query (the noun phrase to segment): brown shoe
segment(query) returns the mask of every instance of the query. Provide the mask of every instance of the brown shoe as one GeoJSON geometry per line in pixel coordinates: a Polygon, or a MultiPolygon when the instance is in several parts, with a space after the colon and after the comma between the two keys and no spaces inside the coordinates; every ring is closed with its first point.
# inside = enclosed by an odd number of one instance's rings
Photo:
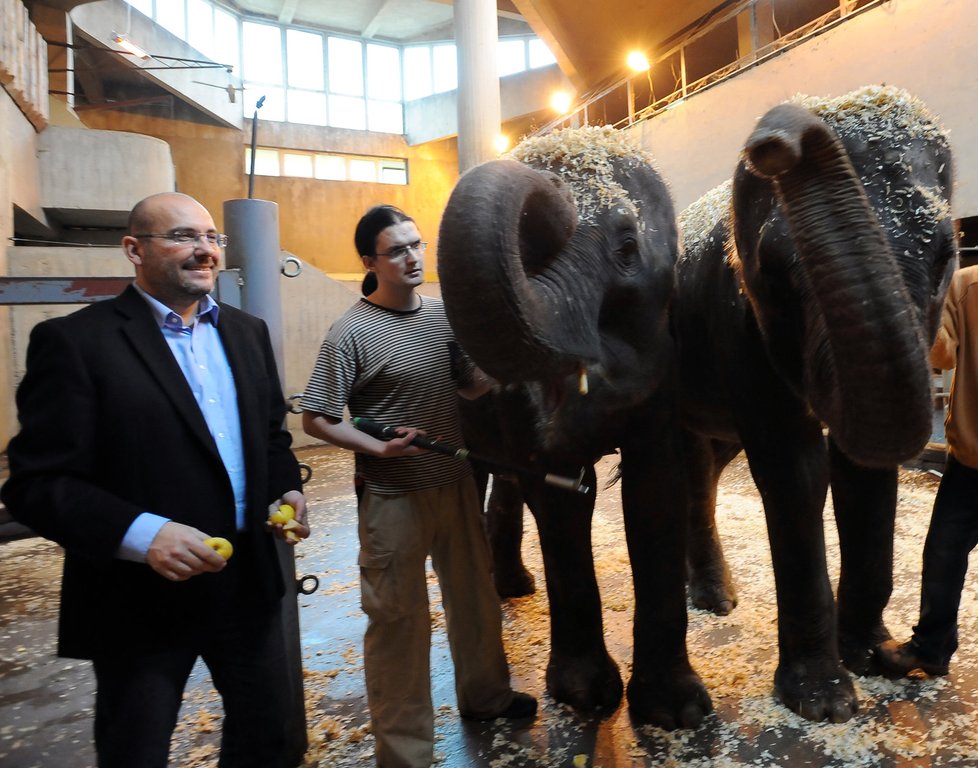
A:
{"type": "Polygon", "coordinates": [[[930,676],[943,676],[948,674],[949,668],[948,663],[939,663],[926,661],[919,656],[917,646],[912,640],[901,643],[891,639],[883,642],[876,649],[877,657],[883,667],[906,676],[918,669],[930,676]]]}

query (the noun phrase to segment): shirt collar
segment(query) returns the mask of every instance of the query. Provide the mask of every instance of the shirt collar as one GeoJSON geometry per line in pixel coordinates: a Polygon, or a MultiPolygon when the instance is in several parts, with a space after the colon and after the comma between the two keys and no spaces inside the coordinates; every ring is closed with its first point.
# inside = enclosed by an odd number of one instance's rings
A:
{"type": "MultiPolygon", "coordinates": [[[[157,324],[161,329],[165,327],[183,327],[182,318],[174,311],[150,295],[133,282],[133,286],[146,302],[150,309],[157,324]]],[[[220,307],[210,294],[205,294],[198,303],[195,320],[200,321],[207,317],[216,328],[219,319],[220,307]]]]}

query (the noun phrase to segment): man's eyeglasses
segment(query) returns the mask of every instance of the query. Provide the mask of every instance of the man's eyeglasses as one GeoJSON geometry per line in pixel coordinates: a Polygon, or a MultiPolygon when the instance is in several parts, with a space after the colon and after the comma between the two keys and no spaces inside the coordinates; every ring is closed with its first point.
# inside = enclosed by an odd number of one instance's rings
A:
{"type": "Polygon", "coordinates": [[[376,256],[386,256],[392,259],[395,259],[407,256],[410,251],[414,251],[420,253],[424,253],[427,247],[427,242],[418,240],[412,243],[394,247],[387,251],[373,254],[376,256]]]}
{"type": "Polygon", "coordinates": [[[224,247],[228,244],[229,239],[226,234],[210,232],[179,231],[170,233],[150,233],[133,235],[136,239],[147,238],[165,239],[175,243],[182,244],[195,243],[202,238],[209,244],[224,247]]]}

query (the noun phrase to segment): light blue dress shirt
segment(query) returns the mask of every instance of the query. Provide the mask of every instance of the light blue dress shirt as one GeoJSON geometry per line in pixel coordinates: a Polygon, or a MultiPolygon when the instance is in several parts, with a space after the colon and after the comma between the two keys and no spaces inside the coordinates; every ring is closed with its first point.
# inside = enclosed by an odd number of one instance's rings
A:
{"type": "MultiPolygon", "coordinates": [[[[237,529],[245,528],[245,471],[238,404],[233,375],[217,330],[220,308],[210,295],[205,295],[199,303],[193,323],[186,327],[180,316],[135,285],[150,308],[193,393],[225,466],[234,492],[237,529]]],[[[124,537],[117,554],[122,559],[144,562],[150,545],[159,530],[170,519],[145,511],[137,517],[124,537]]]]}

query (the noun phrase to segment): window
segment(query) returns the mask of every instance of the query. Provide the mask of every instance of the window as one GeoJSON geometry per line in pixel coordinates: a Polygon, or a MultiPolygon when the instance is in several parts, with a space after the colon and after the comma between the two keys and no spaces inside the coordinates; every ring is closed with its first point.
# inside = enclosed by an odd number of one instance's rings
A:
{"type": "MultiPolygon", "coordinates": [[[[303,178],[332,181],[353,181],[402,185],[407,185],[407,163],[405,159],[350,155],[269,148],[256,148],[255,159],[255,175],[303,178]]],[[[250,148],[245,148],[245,173],[250,173],[251,152],[250,148]]]]}
{"type": "Polygon", "coordinates": [[[159,24],[174,34],[182,39],[186,39],[185,20],[185,8],[183,2],[171,2],[157,3],[155,19],[159,24]]]}
{"type": "MultiPolygon", "coordinates": [[[[254,171],[256,175],[273,176],[280,176],[279,159],[279,154],[277,150],[271,149],[257,148],[255,154],[255,166],[254,171]]],[[[250,173],[251,165],[251,149],[246,147],[245,154],[245,174],[250,173]]]]}
{"type": "Polygon", "coordinates": [[[289,122],[323,126],[327,124],[327,102],[325,93],[314,91],[302,91],[294,89],[289,89],[287,99],[287,118],[289,122]]]}
{"type": "Polygon", "coordinates": [[[287,153],[282,152],[282,175],[294,177],[313,178],[314,159],[312,155],[304,154],[287,153]]]}
{"type": "Polygon", "coordinates": [[[324,155],[320,154],[315,156],[315,178],[327,180],[347,180],[346,164],[346,160],[342,157],[334,155],[324,155]]]}
{"type": "Polygon", "coordinates": [[[456,46],[452,45],[437,45],[432,48],[433,80],[433,93],[439,93],[453,90],[457,88],[457,61],[456,46]]]}
{"type": "Polygon", "coordinates": [[[281,27],[247,21],[242,23],[243,76],[246,80],[266,83],[279,84],[283,83],[282,70],[281,27]]]}
{"type": "Polygon", "coordinates": [[[532,69],[550,65],[556,63],[556,59],[550,50],[544,42],[538,38],[529,39],[528,50],[529,67],[532,69]]]}
{"type": "Polygon", "coordinates": [[[293,88],[300,88],[324,91],[325,87],[325,78],[323,66],[323,40],[321,35],[292,29],[286,29],[286,41],[288,76],[288,85],[293,88]]]}
{"type": "MultiPolygon", "coordinates": [[[[259,119],[398,134],[405,132],[403,102],[453,90],[458,86],[456,46],[451,41],[402,47],[293,27],[240,15],[215,0],[126,0],[131,7],[140,11],[214,61],[232,67],[233,83],[240,79],[245,91],[241,102],[245,117],[253,117],[258,99],[265,96],[259,119]]],[[[500,77],[556,62],[544,42],[531,36],[504,37],[498,41],[498,69],[500,77]]],[[[349,163],[343,167],[343,179],[349,176],[349,163]]],[[[392,179],[406,170],[391,171],[392,179]]]]}
{"type": "Polygon", "coordinates": [[[497,47],[497,69],[499,77],[502,77],[524,71],[526,67],[526,43],[523,38],[499,40],[497,47]]]}
{"type": "Polygon", "coordinates": [[[404,100],[413,100],[433,94],[431,54],[431,46],[414,46],[403,49],[404,87],[404,100]]]}
{"type": "Polygon", "coordinates": [[[241,72],[241,67],[239,59],[239,36],[238,21],[235,16],[221,9],[215,8],[214,13],[214,59],[220,63],[233,66],[236,74],[240,76],[241,72]]]}
{"type": "Polygon", "coordinates": [[[215,58],[214,9],[206,0],[187,0],[187,42],[210,58],[215,58]]]}
{"type": "Polygon", "coordinates": [[[350,96],[364,96],[363,49],[361,42],[342,38],[328,37],[328,57],[330,92],[350,96]]]}
{"type": "Polygon", "coordinates": [[[394,47],[372,44],[367,44],[367,94],[369,98],[374,99],[392,101],[400,101],[401,95],[400,54],[398,49],[394,47]]]}

